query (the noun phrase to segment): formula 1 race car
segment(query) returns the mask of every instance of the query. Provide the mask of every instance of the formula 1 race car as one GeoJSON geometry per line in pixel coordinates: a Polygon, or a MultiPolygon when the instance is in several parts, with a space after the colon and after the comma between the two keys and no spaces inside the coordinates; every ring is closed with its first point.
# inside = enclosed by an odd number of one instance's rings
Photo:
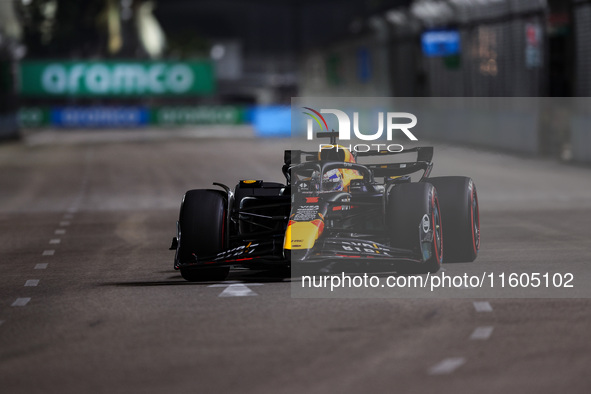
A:
{"type": "Polygon", "coordinates": [[[336,133],[328,132],[318,136],[330,137],[332,144],[318,153],[297,150],[285,151],[283,170],[286,184],[242,179],[233,190],[225,185],[213,183],[224,190],[200,189],[187,191],[181,203],[177,232],[170,249],[175,251],[174,267],[189,281],[224,280],[231,266],[243,266],[253,268],[308,266],[328,261],[354,261],[369,265],[379,262],[391,263],[399,273],[436,273],[444,262],[472,262],[476,257],[479,249],[480,235],[478,197],[472,178],[456,176],[429,177],[432,167],[433,147],[419,147],[397,152],[381,151],[357,153],[335,143],[336,133]],[[404,153],[417,153],[416,162],[361,164],[366,158],[375,160],[404,153]],[[411,182],[411,174],[418,174],[419,180],[411,182]]]}

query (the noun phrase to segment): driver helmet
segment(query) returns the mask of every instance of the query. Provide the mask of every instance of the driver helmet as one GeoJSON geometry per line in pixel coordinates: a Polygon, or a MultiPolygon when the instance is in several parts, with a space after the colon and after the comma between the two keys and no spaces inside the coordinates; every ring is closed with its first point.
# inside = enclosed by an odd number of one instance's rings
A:
{"type": "Polygon", "coordinates": [[[334,169],[326,172],[323,177],[322,184],[322,191],[343,191],[343,179],[341,173],[338,169],[334,169]]]}

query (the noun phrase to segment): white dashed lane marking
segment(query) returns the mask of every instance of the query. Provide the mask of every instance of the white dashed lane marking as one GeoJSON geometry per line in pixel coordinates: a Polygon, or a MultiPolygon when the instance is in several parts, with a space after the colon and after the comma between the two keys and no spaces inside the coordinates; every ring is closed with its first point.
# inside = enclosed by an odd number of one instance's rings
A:
{"type": "Polygon", "coordinates": [[[46,263],[39,263],[35,265],[34,269],[46,269],[48,266],[48,264],[46,263]]]}
{"type": "Polygon", "coordinates": [[[477,302],[473,302],[474,307],[477,312],[491,312],[493,311],[492,307],[488,301],[481,301],[477,302]]]}
{"type": "Polygon", "coordinates": [[[491,335],[494,329],[494,327],[490,326],[483,326],[481,327],[477,327],[473,332],[470,337],[471,340],[484,340],[488,339],[491,335]]]}
{"type": "Polygon", "coordinates": [[[31,279],[26,281],[24,286],[29,287],[33,287],[38,285],[39,284],[39,280],[37,279],[31,279]]]}
{"type": "Polygon", "coordinates": [[[14,307],[19,307],[27,305],[27,303],[32,299],[30,298],[17,298],[12,304],[11,306],[14,307]]]}
{"type": "Polygon", "coordinates": [[[0,320],[0,327],[4,322],[4,320],[0,320]]]}
{"type": "Polygon", "coordinates": [[[465,358],[461,357],[454,357],[452,358],[448,358],[443,360],[429,369],[428,373],[431,375],[440,375],[449,374],[453,372],[458,368],[465,363],[465,358]]]}
{"type": "Polygon", "coordinates": [[[68,226],[70,225],[70,221],[62,221],[58,224],[63,227],[68,226]]]}
{"type": "Polygon", "coordinates": [[[64,235],[66,232],[66,230],[64,229],[58,229],[53,232],[57,235],[64,235]]]}
{"type": "Polygon", "coordinates": [[[253,296],[257,296],[258,294],[250,289],[248,286],[262,286],[262,284],[256,283],[250,283],[246,284],[238,283],[233,284],[220,284],[208,286],[209,287],[227,287],[219,295],[219,297],[230,297],[253,296]]]}
{"type": "Polygon", "coordinates": [[[65,214],[63,218],[66,219],[71,219],[73,218],[73,214],[72,213],[69,213],[65,214]]]}
{"type": "Polygon", "coordinates": [[[49,244],[59,244],[61,243],[61,239],[51,239],[49,242],[49,244]]]}
{"type": "MultiPolygon", "coordinates": [[[[431,375],[443,375],[452,373],[466,362],[465,358],[461,357],[451,357],[445,359],[431,367],[427,372],[431,375]]],[[[491,337],[494,327],[492,326],[480,326],[475,329],[470,336],[470,340],[485,340],[491,337]]],[[[492,312],[493,308],[488,301],[476,301],[472,303],[477,312],[492,312]]]]}
{"type": "Polygon", "coordinates": [[[47,250],[43,251],[42,255],[45,256],[49,256],[54,255],[55,251],[56,250],[47,250]]]}

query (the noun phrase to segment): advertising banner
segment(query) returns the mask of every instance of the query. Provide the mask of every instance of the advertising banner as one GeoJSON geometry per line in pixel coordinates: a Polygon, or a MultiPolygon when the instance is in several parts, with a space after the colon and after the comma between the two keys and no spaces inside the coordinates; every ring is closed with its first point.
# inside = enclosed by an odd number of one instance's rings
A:
{"type": "Polygon", "coordinates": [[[431,57],[438,56],[445,56],[456,55],[460,53],[460,35],[458,30],[435,30],[433,31],[427,31],[423,33],[421,38],[423,53],[427,56],[431,57]]]}
{"type": "Polygon", "coordinates": [[[85,108],[70,107],[66,108],[53,108],[50,112],[50,121],[52,125],[59,127],[132,127],[146,125],[149,120],[149,112],[146,108],[138,107],[109,107],[85,108]]]}
{"type": "Polygon", "coordinates": [[[131,106],[119,107],[114,106],[94,107],[24,107],[19,110],[19,122],[21,126],[31,128],[50,126],[59,128],[90,127],[100,128],[119,127],[156,126],[207,125],[234,125],[250,123],[251,108],[246,106],[186,106],[154,107],[131,106]]]}
{"type": "Polygon", "coordinates": [[[40,127],[45,126],[49,124],[49,109],[40,107],[25,107],[19,109],[18,116],[19,122],[21,126],[26,127],[40,127]]]}
{"type": "Polygon", "coordinates": [[[241,124],[246,122],[246,107],[238,106],[187,106],[185,107],[157,107],[152,109],[152,123],[159,125],[178,125],[201,124],[241,124]]]}
{"type": "Polygon", "coordinates": [[[215,89],[213,66],[209,61],[85,61],[61,61],[23,61],[19,67],[19,84],[20,94],[24,96],[48,96],[113,97],[199,95],[205,95],[213,93],[215,89]]]}

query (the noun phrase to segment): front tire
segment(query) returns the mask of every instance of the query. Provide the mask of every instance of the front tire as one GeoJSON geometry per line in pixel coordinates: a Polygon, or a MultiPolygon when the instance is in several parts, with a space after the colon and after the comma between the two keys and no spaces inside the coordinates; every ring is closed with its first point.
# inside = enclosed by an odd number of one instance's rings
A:
{"type": "Polygon", "coordinates": [[[391,242],[393,247],[413,250],[418,255],[422,256],[423,262],[411,263],[400,265],[399,272],[411,274],[435,273],[441,268],[443,252],[443,239],[441,217],[437,192],[432,185],[423,183],[409,183],[394,186],[389,193],[386,221],[391,235],[391,242]]]}
{"type": "MultiPolygon", "coordinates": [[[[195,262],[195,256],[200,257],[213,256],[222,251],[224,247],[227,202],[223,193],[215,190],[204,190],[198,189],[187,191],[182,201],[179,217],[180,236],[178,242],[175,265],[178,265],[195,262]]],[[[229,267],[202,268],[198,267],[181,267],[180,271],[183,278],[189,281],[215,281],[224,280],[229,272],[229,267]]]]}
{"type": "Polygon", "coordinates": [[[476,259],[480,245],[480,231],[478,198],[475,185],[472,178],[457,176],[427,178],[426,182],[433,185],[437,190],[445,222],[445,226],[443,234],[446,244],[445,263],[464,262],[471,262],[476,259]]]}

